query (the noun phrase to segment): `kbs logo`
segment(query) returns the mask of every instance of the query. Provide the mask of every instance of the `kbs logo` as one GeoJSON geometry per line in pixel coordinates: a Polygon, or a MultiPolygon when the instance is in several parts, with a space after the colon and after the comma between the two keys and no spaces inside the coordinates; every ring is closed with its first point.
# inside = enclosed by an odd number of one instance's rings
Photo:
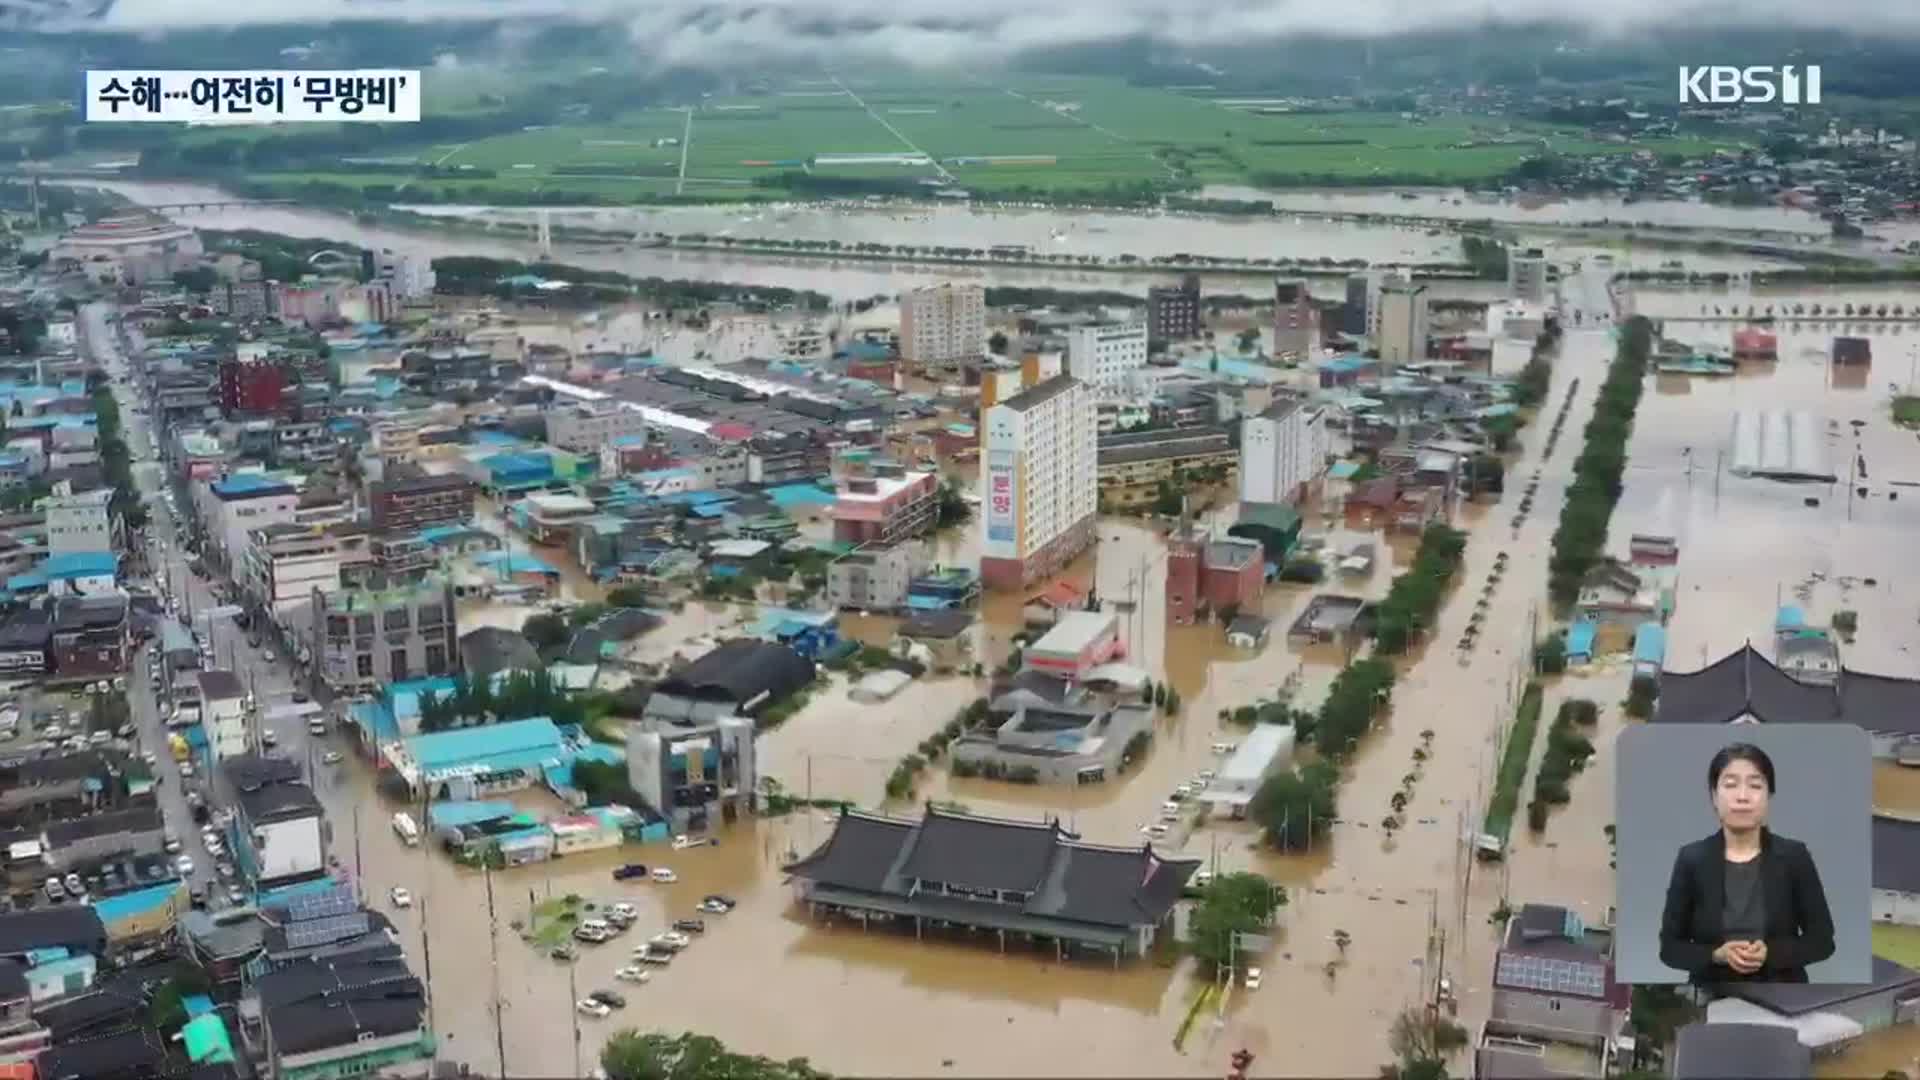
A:
{"type": "Polygon", "coordinates": [[[1815,65],[1802,68],[1790,65],[1741,67],[1723,66],[1690,67],[1682,66],[1679,70],[1680,103],[1743,104],[1779,103],[1788,105],[1819,104],[1821,99],[1821,68],[1815,65]]]}

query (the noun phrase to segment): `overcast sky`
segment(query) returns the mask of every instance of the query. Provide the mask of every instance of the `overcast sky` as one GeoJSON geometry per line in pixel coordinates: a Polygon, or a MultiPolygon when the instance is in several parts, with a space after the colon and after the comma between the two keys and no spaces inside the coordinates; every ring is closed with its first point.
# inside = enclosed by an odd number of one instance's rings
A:
{"type": "Polygon", "coordinates": [[[1920,32],[1920,0],[1586,0],[1174,0],[760,0],[388,0],[274,0],[244,5],[228,0],[119,0],[106,22],[113,29],[212,27],[378,17],[429,20],[554,15],[616,20],[628,27],[639,60],[734,67],[759,61],[829,55],[842,59],[885,57],[939,64],[992,61],[1005,52],[1026,47],[1084,44],[1145,35],[1179,46],[1229,45],[1300,31],[1385,34],[1459,25],[1489,18],[1579,20],[1600,31],[1629,32],[1675,24],[1920,32]]]}

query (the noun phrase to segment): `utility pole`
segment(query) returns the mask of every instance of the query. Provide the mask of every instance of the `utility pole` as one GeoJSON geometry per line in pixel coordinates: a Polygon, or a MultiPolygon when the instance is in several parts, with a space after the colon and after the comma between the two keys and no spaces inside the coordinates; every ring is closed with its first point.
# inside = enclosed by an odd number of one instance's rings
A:
{"type": "Polygon", "coordinates": [[[581,1055],[581,1034],[579,1026],[579,1010],[577,1004],[579,1000],[576,981],[576,968],[574,960],[568,960],[569,993],[567,1003],[572,1026],[573,1044],[573,1067],[572,1076],[582,1076],[581,1055]]]}
{"type": "Polygon", "coordinates": [[[499,1074],[503,1079],[509,1075],[506,1062],[503,1019],[504,1004],[501,998],[499,980],[499,942],[497,928],[497,917],[490,859],[483,859],[483,877],[485,882],[488,910],[491,957],[492,1000],[499,1070],[499,1074]]]}

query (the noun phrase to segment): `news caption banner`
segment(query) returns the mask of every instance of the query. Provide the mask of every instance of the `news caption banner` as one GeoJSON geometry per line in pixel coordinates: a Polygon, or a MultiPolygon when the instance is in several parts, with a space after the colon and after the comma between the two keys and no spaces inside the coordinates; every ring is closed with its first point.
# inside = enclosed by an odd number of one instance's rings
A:
{"type": "Polygon", "coordinates": [[[87,122],[154,122],[201,124],[336,123],[359,122],[408,123],[420,121],[422,78],[420,70],[368,69],[331,71],[262,70],[90,70],[85,73],[85,116],[87,122]]]}

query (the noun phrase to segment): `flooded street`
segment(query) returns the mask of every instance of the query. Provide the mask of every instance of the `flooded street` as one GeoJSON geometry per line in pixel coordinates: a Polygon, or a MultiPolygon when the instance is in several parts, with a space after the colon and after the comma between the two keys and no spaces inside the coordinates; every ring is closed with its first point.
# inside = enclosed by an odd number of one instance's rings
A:
{"type": "MultiPolygon", "coordinates": [[[[719,847],[669,853],[663,845],[573,858],[491,874],[508,1067],[517,1074],[564,1074],[574,1066],[572,1000],[609,985],[628,948],[717,891],[743,901],[670,967],[633,992],[629,1014],[663,1030],[696,1029],[774,1057],[802,1055],[845,1075],[1031,1075],[1038,1062],[1059,1075],[1209,1075],[1240,1045],[1261,1053],[1263,1075],[1367,1075],[1389,1057],[1384,1034],[1392,1013],[1423,996],[1430,933],[1445,932],[1445,967],[1463,988],[1463,1021],[1474,1027],[1484,1012],[1494,930],[1487,917],[1504,895],[1566,904],[1599,916],[1611,891],[1601,830],[1611,792],[1603,764],[1574,783],[1574,804],[1555,816],[1597,823],[1584,828],[1556,820],[1539,846],[1521,838],[1507,874],[1467,873],[1463,831],[1477,822],[1498,729],[1510,717],[1545,576],[1547,544],[1579,440],[1563,439],[1545,466],[1539,504],[1516,535],[1510,507],[1470,508],[1464,521],[1473,531],[1458,589],[1443,611],[1431,645],[1407,658],[1395,709],[1354,758],[1340,804],[1344,818],[1320,850],[1286,856],[1257,848],[1251,825],[1207,824],[1158,846],[1231,868],[1256,868],[1295,887],[1263,989],[1233,995],[1217,1023],[1203,1018],[1178,1051],[1172,1041],[1197,989],[1188,967],[1144,963],[1121,969],[841,928],[808,926],[777,871],[784,853],[810,851],[830,830],[818,811],[731,827],[719,847]],[[521,941],[510,925],[542,898],[570,894],[637,903],[644,917],[625,941],[587,950],[571,969],[521,941]],[[1376,827],[1427,726],[1438,734],[1403,831],[1389,839],[1376,827]],[[1489,610],[1487,640],[1465,660],[1451,648],[1501,550],[1512,560],[1489,610]],[[680,884],[614,884],[610,868],[630,859],[673,866],[680,884]],[[1355,941],[1330,980],[1333,930],[1347,930],[1355,941]],[[1070,1058],[1059,1054],[1059,1031],[1087,1032],[1070,1058]]],[[[1094,842],[1130,844],[1171,788],[1217,760],[1209,744],[1241,735],[1219,712],[1278,694],[1292,676],[1303,704],[1314,704],[1344,658],[1331,651],[1289,647],[1284,626],[1317,590],[1379,597],[1413,545],[1309,522],[1336,549],[1371,538],[1384,554],[1365,581],[1270,588],[1263,610],[1278,625],[1260,652],[1229,650],[1217,626],[1176,627],[1165,622],[1163,547],[1151,526],[1116,518],[1102,523],[1100,546],[1066,575],[1134,609],[1120,618],[1131,659],[1181,691],[1182,713],[1158,720],[1156,746],[1137,769],[1109,785],[1061,790],[925,774],[916,799],[953,799],[978,812],[1028,818],[1059,815],[1094,842]]],[[[371,896],[403,884],[422,898],[416,911],[397,915],[410,938],[430,924],[436,1023],[451,1056],[495,1066],[491,1001],[495,984],[484,881],[435,854],[401,848],[356,761],[325,795],[347,822],[360,801],[359,857],[371,896]]],[[[922,680],[883,705],[849,705],[841,675],[762,740],[763,769],[787,788],[879,806],[893,764],[983,690],[973,679],[922,680]]],[[[1570,424],[1583,423],[1612,347],[1604,331],[1569,333],[1550,402],[1581,378],[1570,424]]],[[[636,647],[656,661],[684,648],[687,636],[724,634],[741,609],[690,603],[636,647]]],[[[977,631],[997,651],[1021,631],[1018,596],[990,598],[977,631]]],[[[620,1024],[582,1019],[582,1061],[620,1024]]],[[[937,544],[937,558],[958,562],[973,550],[971,529],[937,544]]],[[[848,619],[848,631],[866,641],[885,640],[887,620],[848,619]]],[[[1523,469],[1538,458],[1548,422],[1523,431],[1523,469]]],[[[1619,696],[1568,678],[1566,687],[1609,702],[1619,696]]]]}

